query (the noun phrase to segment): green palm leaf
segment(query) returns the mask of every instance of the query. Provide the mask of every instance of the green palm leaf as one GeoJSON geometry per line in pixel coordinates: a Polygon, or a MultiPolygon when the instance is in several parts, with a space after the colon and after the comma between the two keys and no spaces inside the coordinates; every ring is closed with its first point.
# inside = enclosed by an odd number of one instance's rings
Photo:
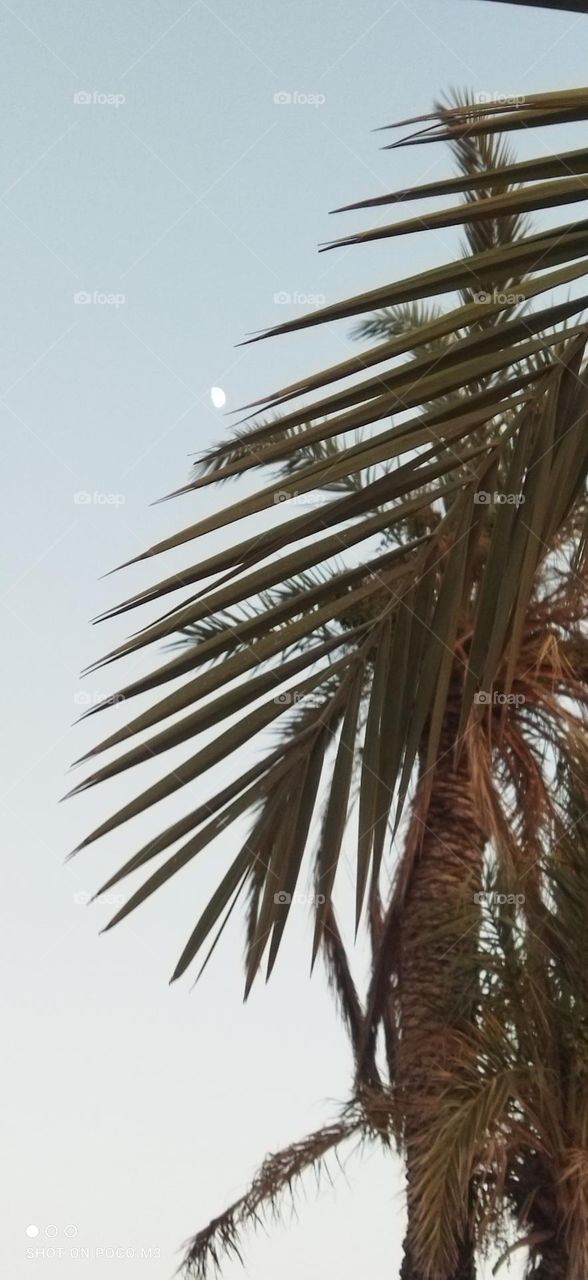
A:
{"type": "Polygon", "coordinates": [[[268,395],[255,405],[267,415],[201,458],[191,490],[272,463],[289,486],[270,483],[174,533],[136,559],[152,558],[235,525],[235,540],[110,610],[114,615],[205,582],[105,657],[107,664],[181,633],[193,637],[170,660],[120,689],[122,703],[182,677],[189,678],[89,753],[120,752],[74,788],[81,792],[214,729],[215,737],[107,819],[82,843],[89,844],[196,781],[273,724],[281,725],[280,743],[245,783],[211,796],[207,823],[202,806],[165,829],[125,864],[109,884],[190,836],[131,897],[114,921],[129,913],[243,813],[256,814],[253,830],[195,927],[175,973],[182,972],[245,891],[250,892],[249,984],[269,947],[269,968],[275,962],[289,911],[279,894],[293,895],[302,875],[313,813],[324,804],[326,817],[312,861],[317,893],[316,951],[329,917],[345,827],[353,806],[353,775],[363,741],[356,907],[360,913],[369,877],[376,886],[390,826],[397,827],[419,758],[433,772],[456,651],[462,655],[461,736],[481,719],[474,697],[504,670],[510,688],[523,639],[522,627],[539,575],[553,547],[573,525],[576,556],[582,555],[588,451],[588,400],[582,372],[588,329],[578,317],[588,295],[520,314],[495,293],[502,283],[517,281],[517,306],[578,279],[588,271],[588,218],[532,234],[522,220],[527,212],[585,198],[586,152],[574,154],[572,174],[562,177],[560,156],[519,165],[498,141],[504,132],[588,117],[588,89],[526,96],[514,105],[461,103],[404,124],[423,126],[401,145],[448,140],[461,158],[460,178],[398,192],[389,203],[446,191],[468,197],[453,208],[351,237],[355,242],[444,224],[468,227],[467,256],[313,312],[256,336],[255,341],[388,308],[413,308],[365,336],[390,335],[362,354],[268,395]],[[251,515],[271,511],[304,496],[306,509],[251,536],[241,530],[251,515]],[[441,314],[434,299],[458,292],[462,303],[441,314]],[[480,502],[491,488],[503,501],[480,513],[480,502]],[[377,543],[390,538],[398,543],[390,553],[377,543]]]}

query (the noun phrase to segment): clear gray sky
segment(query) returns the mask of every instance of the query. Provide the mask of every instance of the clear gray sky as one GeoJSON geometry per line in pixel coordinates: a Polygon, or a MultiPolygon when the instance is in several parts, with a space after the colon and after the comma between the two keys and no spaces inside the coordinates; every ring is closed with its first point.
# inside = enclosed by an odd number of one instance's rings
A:
{"type": "MultiPolygon", "coordinates": [[[[69,728],[79,711],[113,688],[111,670],[80,680],[79,671],[124,636],[128,621],[91,629],[89,619],[150,579],[151,567],[99,580],[106,571],[211,507],[218,495],[151,508],[150,502],[186,481],[191,453],[220,438],[227,419],[209,400],[212,385],[225,389],[228,409],[343,354],[350,344],[346,326],[236,350],[243,334],[296,313],[305,294],[333,300],[444,259],[456,243],[450,236],[383,243],[317,257],[316,243],[367,221],[328,217],[329,208],[444,171],[448,160],[436,149],[383,153],[374,127],[430,107],[433,97],[452,85],[490,93],[542,90],[584,82],[587,25],[583,19],[459,0],[297,0],[102,0],[0,0],[2,131],[0,174],[3,335],[0,397],[4,440],[2,611],[3,650],[1,811],[3,824],[2,959],[4,1228],[1,1234],[2,1276],[56,1279],[168,1280],[179,1260],[178,1245],[237,1194],[263,1154],[331,1118],[348,1088],[350,1060],[320,973],[308,981],[308,924],[300,911],[276,977],[242,1009],[238,927],[195,992],[187,980],[169,989],[166,980],[227,849],[216,851],[119,930],[97,937],[113,907],[83,908],[88,895],[161,819],[153,814],[63,867],[66,852],[137,785],[134,776],[60,807],[69,762],[95,741],[94,725],[69,728]]],[[[399,1172],[375,1154],[354,1160],[318,1201],[311,1183],[296,1222],[250,1240],[245,1274],[258,1280],[388,1279],[395,1274],[402,1234],[399,1172]]],[[[556,143],[524,138],[521,154],[556,143]]],[[[226,1280],[243,1274],[232,1262],[226,1280]]]]}

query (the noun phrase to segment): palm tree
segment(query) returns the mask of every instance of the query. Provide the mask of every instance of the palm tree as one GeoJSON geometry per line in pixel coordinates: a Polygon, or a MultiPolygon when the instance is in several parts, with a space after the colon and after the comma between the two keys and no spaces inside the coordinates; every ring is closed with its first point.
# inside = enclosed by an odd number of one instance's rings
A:
{"type": "MultiPolygon", "coordinates": [[[[197,778],[286,713],[286,726],[268,755],[135,852],[102,889],[167,854],[111,922],[121,920],[242,815],[254,811],[253,829],[197,922],[173,973],[180,977],[207,941],[214,947],[236,902],[247,896],[246,991],[266,958],[271,973],[304,863],[314,813],[325,809],[312,861],[317,904],[313,956],[325,944],[340,853],[360,760],[356,921],[378,914],[382,874],[390,868],[391,836],[406,828],[402,859],[378,929],[378,945],[358,1059],[358,1082],[373,1080],[377,1028],[385,1026],[407,1164],[409,1217],[405,1274],[415,1280],[472,1275],[473,1166],[463,1159],[442,1219],[431,1216],[427,1170],[430,1122],[450,1086],[459,1092],[466,1064],[453,1071],[452,1044],[475,1024],[483,993],[476,959],[483,922],[477,895],[483,882],[485,849],[491,844],[503,873],[528,875],[552,807],[546,740],[568,761],[578,757],[582,729],[576,706],[585,699],[585,668],[578,657],[578,625],[585,609],[587,433],[588,392],[582,364],[588,331],[577,317],[587,298],[575,298],[521,314],[519,307],[586,274],[588,235],[582,221],[494,244],[492,239],[453,262],[284,324],[254,339],[462,291],[458,304],[328,370],[281,389],[254,405],[254,424],[202,458],[189,491],[268,465],[294,466],[296,488],[286,489],[286,502],[338,485],[335,498],[244,539],[139,593],[112,614],[163,598],[180,587],[210,581],[106,657],[106,663],[163,639],[200,628],[200,644],[184,644],[170,660],[107,701],[126,700],[183,676],[189,679],[94,748],[91,757],[155,729],[79,784],[81,791],[214,727],[215,739],[108,819],[82,843],[88,844],[197,778]],[[364,431],[393,414],[394,425],[371,435],[364,431]],[[233,612],[244,599],[253,602],[244,617],[233,612]],[[411,795],[410,818],[400,828],[411,795]]],[[[587,151],[497,167],[362,202],[356,209],[432,195],[477,194],[477,200],[338,241],[346,243],[468,223],[483,235],[500,220],[586,197],[587,151]]],[[[588,89],[525,97],[514,105],[461,103],[438,110],[405,142],[459,141],[588,117],[588,89]]],[[[144,559],[266,509],[285,496],[274,482],[150,549],[144,559]]]]}
{"type": "MultiPolygon", "coordinates": [[[[515,158],[502,136],[476,138],[467,135],[454,140],[452,149],[459,174],[477,178],[515,163],[515,158]]],[[[356,331],[358,337],[391,340],[438,320],[442,313],[439,308],[405,304],[381,311],[361,322],[356,331]]],[[[528,218],[515,214],[507,217],[465,223],[465,256],[488,249],[511,244],[529,232],[528,218]]],[[[336,440],[317,441],[309,450],[301,450],[286,459],[277,471],[281,485],[295,481],[298,470],[311,459],[322,460],[325,466],[325,488],[357,489],[358,477],[349,476],[331,486],[328,479],[329,467],[341,451],[342,445],[336,440]]],[[[476,935],[470,920],[464,922],[461,907],[455,922],[459,947],[442,932],[439,938],[439,959],[443,960],[449,992],[455,988],[455,973],[462,951],[469,952],[476,943],[476,935]]],[[[415,1063],[420,1049],[417,1043],[415,1056],[406,1035],[408,1019],[401,1009],[394,1013],[394,1002],[388,1000],[383,1020],[389,1045],[394,1041],[398,1023],[404,1028],[403,1046],[406,1050],[407,1102],[415,1087],[415,1063]]],[[[437,1024],[446,1031],[452,1021],[453,995],[440,1003],[438,984],[432,993],[431,1008],[427,1016],[426,1042],[434,1056],[439,1048],[430,1040],[432,1029],[437,1024]]],[[[415,1013],[410,1004],[414,997],[415,980],[400,983],[400,965],[383,949],[376,972],[380,981],[382,961],[388,964],[386,981],[395,976],[399,994],[407,989],[409,1017],[415,1013]]],[[[466,1232],[461,1244],[456,1274],[465,1279],[473,1274],[473,1238],[466,1232]]],[[[472,203],[508,191],[508,184],[503,182],[465,194],[472,203]]],[[[413,517],[414,535],[433,525],[439,518],[430,506],[413,517]]],[[[516,307],[515,281],[500,290],[498,280],[494,292],[504,294],[504,311],[523,313],[525,309],[516,307]]],[[[454,339],[451,334],[426,345],[427,354],[437,359],[454,339]]],[[[465,393],[459,388],[435,404],[437,409],[458,405],[465,393]]],[[[478,858],[482,857],[487,837],[482,831],[472,845],[478,858]]],[[[430,806],[426,826],[443,831],[440,815],[435,816],[430,806]]],[[[413,1273],[410,1242],[408,1240],[403,1275],[409,1278],[413,1273]]],[[[447,750],[442,754],[449,755],[456,727],[446,718],[447,750]]],[[[440,794],[444,805],[454,801],[440,772],[440,794]]],[[[411,891],[430,906],[430,893],[424,896],[416,874],[411,891]]],[[[472,106],[472,99],[465,96],[449,98],[448,106],[472,106]]],[[[463,289],[460,296],[464,306],[476,299],[475,290],[463,289]]],[[[419,956],[422,950],[423,927],[414,929],[419,956]]],[[[403,937],[403,921],[411,918],[402,910],[398,915],[399,938],[403,937]]],[[[482,322],[485,326],[499,323],[503,311],[482,322]]],[[[464,331],[469,335],[475,333],[480,326],[472,322],[464,331]]],[[[544,356],[540,350],[531,367],[540,367],[544,356]]],[[[397,1075],[402,1066],[402,1053],[390,1079],[397,1075]]],[[[427,976],[431,973],[430,954],[423,969],[427,976]]],[[[441,900],[440,913],[443,918],[447,908],[447,900],[441,900]]],[[[421,1116],[416,1112],[417,1133],[422,1132],[421,1116]]],[[[370,1072],[376,1067],[371,1053],[367,1059],[370,1072]]],[[[491,383],[487,377],[477,384],[480,390],[491,383]]],[[[461,982],[462,998],[468,989],[468,981],[461,982]]],[[[411,841],[410,836],[405,851],[405,860],[409,855],[411,841]]],[[[441,841],[441,861],[445,862],[445,851],[441,841]]],[[[475,990],[472,995],[471,1017],[475,1002],[475,990]]],[[[389,537],[394,537],[393,528],[387,531],[389,537]]],[[[418,819],[415,835],[419,835],[420,828],[418,819]]],[[[454,902],[453,885],[449,897],[454,902]]],[[[373,1045],[375,1027],[370,1033],[373,1045]]],[[[419,1097],[419,1109],[424,1101],[419,1097]]]]}
{"type": "Polygon", "coordinates": [[[523,938],[526,954],[520,956],[503,931],[502,968],[505,975],[502,984],[508,1009],[512,1009],[517,1070],[521,1076],[520,1104],[511,1102],[505,1130],[508,1135],[508,1189],[512,1203],[534,1237],[531,1252],[532,1275],[545,1279],[587,1274],[588,1266],[588,1136],[586,1103],[587,1065],[587,965],[585,920],[588,906],[588,761],[585,755],[571,767],[567,760],[560,771],[560,782],[567,801],[560,826],[560,833],[544,871],[548,893],[538,906],[523,938]]]}
{"type": "MultiPolygon", "coordinates": [[[[475,960],[483,997],[477,1022],[451,1038],[453,1080],[445,1073],[439,1104],[431,1112],[426,1170],[431,1220],[447,1214],[452,1179],[463,1177],[463,1168],[475,1167],[477,1200],[473,1226],[478,1248],[503,1241],[503,1259],[521,1246],[529,1248],[528,1275],[536,1280],[565,1280],[585,1274],[588,1202],[586,1086],[588,993],[585,919],[588,908],[588,757],[558,763],[559,800],[544,833],[541,873],[545,891],[542,896],[520,893],[527,883],[496,876],[497,862],[489,870],[484,899],[484,926],[475,960]],[[513,1219],[519,1224],[518,1238],[507,1246],[513,1219]]],[[[264,1212],[277,1212],[284,1194],[294,1195],[296,1182],[311,1169],[318,1173],[330,1154],[353,1142],[382,1143],[388,1150],[399,1137],[402,1122],[394,1090],[376,1074],[369,1086],[359,1090],[334,1123],[266,1159],[247,1192],[192,1239],[185,1255],[186,1274],[203,1280],[226,1253],[241,1257],[243,1228],[257,1226],[264,1212]]],[[[334,917],[330,914],[328,956],[355,1056],[361,1043],[363,1013],[334,917]]]]}
{"type": "MultiPolygon", "coordinates": [[[[399,901],[390,903],[398,935],[396,952],[387,957],[383,947],[374,974],[374,984],[382,983],[382,974],[396,982],[398,1001],[396,1022],[403,1032],[395,1071],[399,1083],[406,1081],[404,1140],[411,1165],[416,1166],[413,1211],[408,1214],[413,1229],[422,1211],[424,1228],[434,1230],[441,1221],[456,1223],[445,1202],[435,1217],[428,1176],[430,1127],[423,1125],[423,1112],[430,1104],[434,1116],[440,1097],[447,1094],[446,1068],[443,1062],[443,1045],[450,1051],[454,1033],[474,1021],[483,995],[473,961],[478,943],[480,919],[472,905],[488,838],[497,836],[497,825],[480,822],[485,804],[465,772],[458,781],[451,760],[458,730],[458,707],[452,720],[447,706],[436,776],[425,819],[431,845],[430,862],[410,872],[408,897],[400,884],[399,901]],[[454,860],[454,883],[449,883],[447,855],[457,812],[462,814],[460,828],[466,842],[462,854],[462,892],[460,896],[454,860]],[[467,884],[468,857],[474,861],[473,883],[467,884]],[[422,993],[425,1010],[415,1008],[415,994],[422,993]],[[418,1078],[423,1078],[424,1092],[419,1092],[418,1078]],[[440,1074],[435,1067],[436,1059],[443,1065],[440,1074]]],[[[477,177],[514,165],[514,157],[502,137],[473,137],[465,134],[450,141],[458,169],[464,176],[477,177]]],[[[520,215],[477,221],[475,203],[473,220],[465,225],[465,255],[513,243],[529,232],[528,220],[520,215]]],[[[386,309],[359,323],[357,337],[389,339],[439,318],[439,310],[408,306],[386,309]]],[[[464,1215],[475,1207],[472,1184],[455,1193],[464,1225],[457,1254],[451,1253],[452,1276],[467,1280],[474,1275],[474,1230],[464,1215]]],[[[569,578],[555,602],[556,622],[576,633],[582,606],[574,578],[569,578]]],[[[519,765],[511,755],[513,740],[495,746],[495,758],[489,762],[500,791],[519,765]]],[[[526,703],[526,725],[510,716],[510,732],[529,734],[528,714],[531,703],[540,711],[546,690],[534,689],[533,696],[515,695],[515,702],[526,703]]],[[[416,831],[409,833],[399,879],[406,878],[411,844],[427,841],[416,805],[416,831]]],[[[506,193],[509,184],[489,184],[464,194],[472,202],[506,193]]],[[[514,279],[506,286],[497,281],[493,292],[503,295],[511,312],[518,298],[514,279]]],[[[408,1280],[422,1272],[414,1269],[409,1229],[402,1277],[408,1280]]],[[[551,568],[547,557],[538,571],[535,592],[545,595],[551,568]]],[[[543,796],[539,794],[533,845],[537,844],[542,815],[546,810],[543,796]]],[[[526,775],[518,796],[521,812],[528,806],[527,786],[535,781],[526,775]]],[[[530,640],[538,623],[531,607],[524,621],[530,640]]],[[[544,614],[544,642],[555,628],[548,609],[544,614]]],[[[444,105],[464,108],[473,103],[465,95],[444,105]]],[[[468,391],[459,387],[447,400],[455,405],[468,391]]],[[[482,322],[485,326],[500,324],[504,311],[482,322]]],[[[451,1179],[447,1160],[442,1177],[446,1192],[451,1179]]],[[[465,306],[476,295],[470,289],[460,293],[465,306]]],[[[531,367],[542,367],[543,351],[530,360],[531,367]]],[[[558,719],[562,711],[552,705],[547,715],[558,719]]],[[[522,667],[519,676],[523,683],[529,673],[522,667]]],[[[444,337],[437,342],[438,352],[448,340],[444,337]]],[[[480,765],[480,756],[472,760],[471,769],[480,765]]]]}
{"type": "MultiPolygon", "coordinates": [[[[560,792],[543,834],[541,868],[542,894],[520,893],[526,882],[497,875],[498,859],[488,869],[481,931],[475,961],[482,997],[477,1020],[450,1038],[449,1063],[439,1075],[440,1094],[429,1113],[429,1145],[422,1173],[426,1180],[431,1223],[446,1217],[455,1188],[469,1168],[475,1168],[475,1200],[471,1226],[477,1249],[503,1245],[497,1268],[515,1249],[528,1248],[528,1280],[568,1280],[585,1275],[588,1261],[588,1114],[586,1110],[586,1081],[588,1070],[588,962],[585,923],[588,907],[588,755],[572,763],[567,758],[556,765],[560,792]],[[513,1242],[513,1222],[519,1229],[513,1242]]],[[[294,1197],[297,1181],[312,1169],[318,1176],[332,1153],[343,1152],[350,1143],[379,1143],[388,1151],[401,1138],[402,1118],[396,1093],[377,1071],[368,1086],[358,1089],[335,1122],[266,1159],[247,1192],[192,1239],[185,1254],[185,1274],[204,1280],[228,1253],[242,1258],[244,1228],[258,1226],[263,1215],[278,1213],[284,1195],[294,1197]]],[[[364,1015],[333,913],[328,914],[328,958],[356,1060],[361,1045],[364,1015]]]]}
{"type": "Polygon", "coordinates": [[[588,1264],[588,1137],[586,1103],[587,1043],[587,982],[585,918],[588,905],[588,756],[584,756],[559,768],[560,792],[553,823],[546,825],[541,867],[542,893],[523,894],[509,891],[523,887],[493,870],[489,876],[476,964],[483,997],[478,1018],[464,1034],[454,1033],[451,1047],[453,1075],[445,1074],[445,1091],[431,1115],[427,1171],[431,1219],[443,1213],[448,1193],[447,1169],[474,1165],[476,1189],[475,1228],[478,1244],[508,1237],[509,1217],[518,1221],[519,1237],[504,1250],[503,1258],[522,1245],[528,1248],[527,1275],[535,1280],[569,1280],[586,1275],[588,1264]],[[453,1087],[461,1074],[461,1090],[453,1087]]]}

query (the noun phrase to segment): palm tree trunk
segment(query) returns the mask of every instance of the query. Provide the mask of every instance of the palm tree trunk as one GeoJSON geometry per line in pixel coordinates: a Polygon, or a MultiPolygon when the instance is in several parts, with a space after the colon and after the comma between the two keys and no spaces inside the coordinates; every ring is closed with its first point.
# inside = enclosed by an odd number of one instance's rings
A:
{"type": "Polygon", "coordinates": [[[462,1223],[456,1223],[451,1245],[452,1263],[441,1249],[437,1263],[421,1265],[420,1230],[429,1208],[426,1195],[420,1190],[421,1172],[427,1161],[427,1133],[448,1080],[440,1078],[447,1061],[452,1034],[470,1025],[479,995],[475,962],[468,966],[468,956],[474,956],[480,919],[479,893],[486,836],[474,808],[469,759],[464,749],[456,761],[455,748],[459,713],[457,696],[448,707],[425,823],[419,817],[419,791],[426,785],[423,777],[418,785],[412,822],[422,823],[417,856],[411,871],[405,897],[399,938],[399,988],[400,1034],[397,1077],[404,1124],[407,1177],[408,1226],[401,1280],[475,1280],[473,1245],[468,1233],[466,1203],[462,1223]]]}
{"type": "Polygon", "coordinates": [[[529,1275],[532,1280],[584,1280],[572,1273],[566,1242],[566,1225],[561,1209],[558,1205],[557,1188],[552,1179],[557,1179],[557,1172],[546,1164],[543,1155],[529,1151],[517,1171],[517,1175],[513,1179],[512,1170],[507,1180],[507,1193],[520,1224],[520,1229],[526,1231],[531,1238],[537,1237],[531,1247],[529,1263],[529,1275]]]}
{"type": "MultiPolygon", "coordinates": [[[[451,1280],[475,1280],[475,1266],[473,1242],[465,1238],[461,1243],[457,1265],[452,1271],[451,1280]]],[[[404,1254],[398,1280],[423,1280],[423,1270],[416,1269],[411,1258],[410,1247],[407,1236],[404,1247],[404,1254]]],[[[541,1280],[548,1280],[547,1273],[541,1276],[541,1280]]],[[[567,1280],[562,1274],[561,1280],[567,1280]]]]}

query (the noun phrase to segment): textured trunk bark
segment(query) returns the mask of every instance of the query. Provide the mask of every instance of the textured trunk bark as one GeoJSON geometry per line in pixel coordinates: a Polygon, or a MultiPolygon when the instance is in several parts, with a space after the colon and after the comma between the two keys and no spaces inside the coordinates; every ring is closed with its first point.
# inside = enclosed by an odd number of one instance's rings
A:
{"type": "Polygon", "coordinates": [[[475,900],[482,880],[483,856],[487,837],[474,810],[468,760],[465,750],[455,767],[454,749],[459,712],[449,709],[442,739],[418,858],[410,876],[402,914],[399,969],[400,1035],[398,1058],[398,1085],[405,1123],[408,1223],[402,1280],[475,1280],[473,1246],[466,1229],[457,1230],[454,1238],[455,1258],[453,1267],[421,1268],[417,1244],[418,1224],[427,1207],[420,1192],[417,1164],[426,1154],[429,1117],[443,1088],[440,1077],[448,1047],[448,1036],[471,1023],[478,997],[476,966],[472,964],[468,981],[467,957],[476,947],[481,905],[475,900]]]}
{"type": "Polygon", "coordinates": [[[506,1194],[518,1219],[520,1234],[530,1236],[532,1243],[528,1267],[528,1280],[586,1280],[588,1273],[584,1267],[572,1269],[566,1239],[566,1230],[569,1225],[562,1207],[558,1202],[558,1191],[561,1176],[557,1165],[546,1158],[545,1153],[531,1152],[526,1153],[509,1172],[506,1183],[506,1194]]]}
{"type": "MultiPolygon", "coordinates": [[[[473,1247],[469,1239],[461,1242],[459,1261],[451,1274],[451,1280],[475,1280],[475,1264],[473,1247]]],[[[423,1272],[413,1265],[410,1252],[410,1245],[407,1238],[405,1242],[405,1250],[400,1272],[399,1280],[423,1280],[423,1272]]],[[[543,1275],[540,1280],[547,1280],[547,1275],[543,1275]]]]}

